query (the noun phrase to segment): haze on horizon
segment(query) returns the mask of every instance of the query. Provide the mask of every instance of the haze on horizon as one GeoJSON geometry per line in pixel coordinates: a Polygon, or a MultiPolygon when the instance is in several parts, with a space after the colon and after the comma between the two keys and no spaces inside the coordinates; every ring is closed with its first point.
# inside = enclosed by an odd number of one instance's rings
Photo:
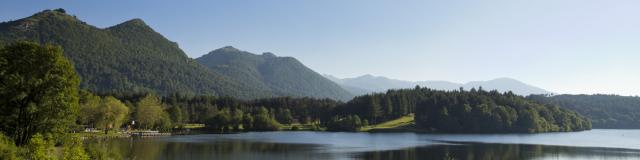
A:
{"type": "Polygon", "coordinates": [[[344,78],[369,74],[404,80],[418,81],[425,80],[440,80],[463,82],[508,77],[558,93],[587,94],[598,93],[628,95],[640,95],[640,53],[640,20],[634,17],[640,14],[640,1],[626,0],[613,1],[577,0],[555,1],[551,0],[529,1],[524,0],[506,1],[404,1],[400,4],[389,1],[227,1],[201,1],[190,3],[173,3],[169,1],[112,1],[108,2],[9,0],[0,5],[0,21],[8,21],[26,17],[45,9],[63,8],[80,19],[101,28],[112,26],[133,18],[140,18],[156,30],[178,44],[190,57],[195,58],[215,49],[229,45],[258,54],[269,51],[279,56],[293,56],[317,72],[344,78]]]}

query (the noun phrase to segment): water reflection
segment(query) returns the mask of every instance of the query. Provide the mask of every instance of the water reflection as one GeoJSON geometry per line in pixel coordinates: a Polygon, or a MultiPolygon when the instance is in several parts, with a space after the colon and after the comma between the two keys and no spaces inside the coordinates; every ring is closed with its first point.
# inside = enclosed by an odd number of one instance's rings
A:
{"type": "Polygon", "coordinates": [[[619,149],[597,148],[573,147],[556,146],[534,145],[504,144],[467,143],[466,143],[461,144],[418,147],[387,151],[377,151],[360,153],[354,154],[354,158],[360,159],[379,160],[387,160],[398,159],[413,160],[424,159],[445,160],[457,159],[466,160],[487,160],[510,159],[640,159],[640,153],[636,150],[619,149]]]}
{"type": "Polygon", "coordinates": [[[388,159],[406,159],[410,160],[425,159],[470,159],[474,160],[515,159],[640,159],[640,150],[637,150],[636,141],[617,141],[620,137],[607,135],[620,132],[612,130],[608,131],[595,131],[583,133],[557,134],[541,134],[520,136],[508,135],[439,135],[404,133],[390,134],[306,132],[262,132],[224,135],[199,135],[152,138],[94,139],[87,140],[88,153],[98,159],[157,159],[161,160],[176,159],[193,160],[206,159],[231,159],[235,160],[252,159],[371,159],[375,160],[388,159]],[[592,139],[600,138],[596,141],[610,141],[600,146],[628,146],[632,149],[620,149],[600,147],[571,147],[571,143],[558,140],[564,137],[579,137],[578,145],[598,146],[594,143],[583,142],[592,139]],[[547,144],[560,144],[563,146],[545,145],[547,144]],[[497,137],[504,137],[500,141],[497,137]]]}
{"type": "Polygon", "coordinates": [[[228,140],[205,143],[177,142],[168,141],[152,138],[127,138],[125,139],[95,140],[87,140],[88,151],[90,155],[97,155],[98,159],[141,159],[145,160],[149,159],[170,160],[185,160],[192,159],[196,160],[203,159],[231,159],[235,160],[250,159],[339,159],[339,157],[335,157],[331,154],[318,152],[320,145],[275,143],[248,141],[228,140]]]}

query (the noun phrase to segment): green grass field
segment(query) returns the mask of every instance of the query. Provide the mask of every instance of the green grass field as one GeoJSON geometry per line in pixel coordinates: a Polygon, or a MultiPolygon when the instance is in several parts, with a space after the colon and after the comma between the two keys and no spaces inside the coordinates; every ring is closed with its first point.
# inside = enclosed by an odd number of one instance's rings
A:
{"type": "Polygon", "coordinates": [[[388,121],[374,125],[364,127],[359,131],[367,132],[369,131],[384,130],[399,129],[407,127],[414,125],[414,114],[409,114],[409,115],[401,117],[400,118],[388,121]]]}

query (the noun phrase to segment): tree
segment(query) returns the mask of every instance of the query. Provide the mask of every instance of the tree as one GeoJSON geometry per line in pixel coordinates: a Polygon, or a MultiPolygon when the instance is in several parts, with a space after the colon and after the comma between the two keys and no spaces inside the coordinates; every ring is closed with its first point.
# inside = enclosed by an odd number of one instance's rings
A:
{"type": "Polygon", "coordinates": [[[119,128],[127,119],[128,113],[129,115],[129,110],[127,106],[114,97],[109,96],[102,99],[102,102],[100,106],[97,110],[96,119],[97,117],[96,125],[102,127],[106,135],[108,131],[114,128],[119,128]]]}
{"type": "MultiPolygon", "coordinates": [[[[383,96],[385,97],[384,100],[384,106],[385,104],[384,109],[385,107],[384,111],[385,115],[388,115],[389,116],[393,114],[393,108],[394,108],[392,103],[393,103],[391,99],[391,96],[387,95],[388,96],[383,96]]],[[[389,118],[391,117],[386,117],[389,118]]]]}
{"type": "Polygon", "coordinates": [[[53,10],[61,13],[66,13],[66,10],[62,8],[58,8],[58,9],[53,10]]]}
{"type": "Polygon", "coordinates": [[[281,125],[274,118],[270,116],[269,110],[264,107],[260,107],[257,114],[254,118],[253,130],[264,131],[269,131],[278,130],[281,125]]]}
{"type": "Polygon", "coordinates": [[[97,96],[90,92],[83,90],[81,90],[79,94],[80,96],[79,114],[78,118],[78,122],[83,125],[87,125],[85,126],[91,128],[97,127],[95,125],[97,120],[98,114],[98,110],[101,106],[102,100],[99,96],[97,96]]]}
{"type": "Polygon", "coordinates": [[[232,121],[231,112],[228,110],[230,109],[223,109],[212,117],[207,120],[205,124],[208,128],[218,130],[216,131],[223,132],[229,127],[233,120],[232,121]]]}
{"type": "Polygon", "coordinates": [[[176,125],[180,126],[184,125],[184,122],[186,118],[186,113],[184,113],[184,110],[179,106],[173,105],[169,110],[170,117],[172,121],[176,125]]]}
{"type": "Polygon", "coordinates": [[[243,129],[246,130],[252,130],[253,128],[254,119],[252,115],[248,113],[246,113],[243,117],[243,129]]]}
{"type": "Polygon", "coordinates": [[[327,130],[332,131],[359,131],[362,126],[366,126],[363,124],[369,122],[362,122],[358,115],[351,115],[344,117],[334,116],[331,121],[328,122],[327,126],[327,130]]]}
{"type": "Polygon", "coordinates": [[[170,118],[167,112],[165,112],[159,99],[159,98],[154,95],[147,95],[138,102],[136,109],[135,119],[140,127],[144,129],[167,129],[167,122],[170,118]]]}
{"type": "Polygon", "coordinates": [[[239,130],[241,125],[242,125],[244,113],[242,110],[238,109],[234,109],[232,113],[231,122],[232,128],[236,129],[234,130],[239,130]]]}
{"type": "Polygon", "coordinates": [[[277,120],[281,123],[285,124],[289,124],[293,123],[293,119],[294,119],[290,110],[288,109],[282,109],[284,110],[279,110],[279,115],[278,113],[277,120]]]}
{"type": "Polygon", "coordinates": [[[368,117],[373,123],[377,123],[377,117],[379,117],[381,115],[382,111],[382,106],[381,106],[377,96],[373,95],[371,95],[369,100],[370,100],[368,111],[368,117]]]}
{"type": "Polygon", "coordinates": [[[71,63],[63,56],[61,48],[48,45],[40,45],[28,42],[17,42],[0,49],[0,130],[6,133],[10,137],[19,145],[26,144],[31,137],[38,133],[51,133],[59,136],[65,133],[73,123],[76,118],[78,110],[78,91],[79,79],[75,72],[71,63]]]}

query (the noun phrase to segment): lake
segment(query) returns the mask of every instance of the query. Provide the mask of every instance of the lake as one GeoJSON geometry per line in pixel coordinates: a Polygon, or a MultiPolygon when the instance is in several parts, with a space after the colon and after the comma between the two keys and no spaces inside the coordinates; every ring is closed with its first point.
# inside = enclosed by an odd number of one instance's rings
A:
{"type": "Polygon", "coordinates": [[[103,156],[118,159],[218,159],[231,159],[235,160],[250,159],[408,159],[478,159],[482,160],[507,159],[640,159],[640,130],[612,130],[596,129],[581,132],[526,134],[435,134],[413,133],[356,133],[334,132],[254,132],[234,134],[214,134],[145,138],[129,138],[94,140],[89,140],[88,146],[91,152],[103,154],[103,156]]]}

